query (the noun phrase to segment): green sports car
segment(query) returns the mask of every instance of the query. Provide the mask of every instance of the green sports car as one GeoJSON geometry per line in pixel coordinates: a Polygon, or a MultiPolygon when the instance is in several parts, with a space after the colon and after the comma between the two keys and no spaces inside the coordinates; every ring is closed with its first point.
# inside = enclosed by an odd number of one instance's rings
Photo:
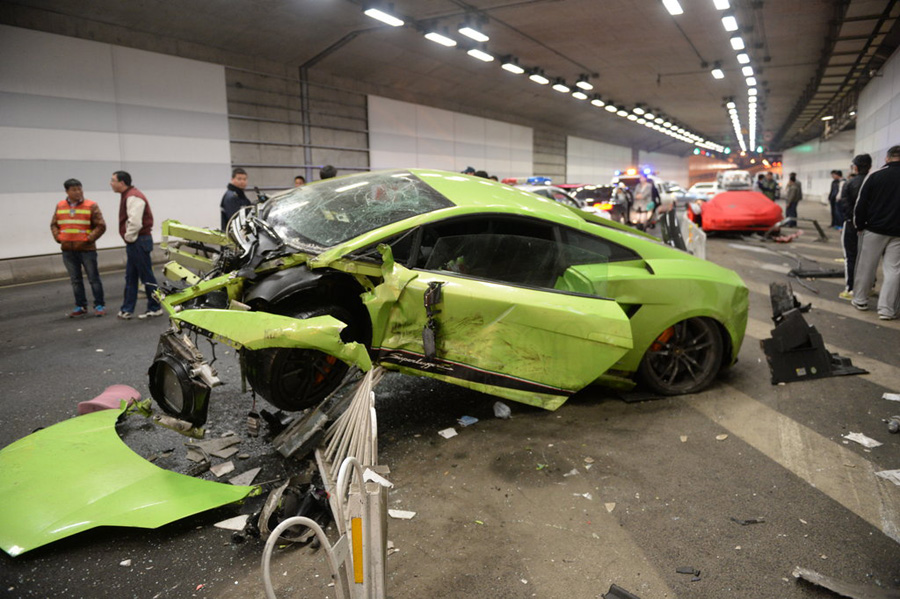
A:
{"type": "Polygon", "coordinates": [[[163,246],[171,258],[160,295],[173,325],[162,337],[150,373],[151,393],[166,411],[196,424],[205,422],[209,389],[221,381],[195,343],[198,334],[240,349],[242,371],[254,390],[279,409],[300,410],[318,403],[339,385],[351,364],[366,370],[376,364],[402,373],[431,377],[500,397],[552,410],[592,382],[628,389],[637,382],[660,394],[692,393],[708,387],[721,369],[735,363],[748,317],[748,290],[736,273],[668,246],[645,234],[504,184],[444,171],[412,169],[357,174],[294,188],[235,214],[224,233],[166,221],[163,246]]]}

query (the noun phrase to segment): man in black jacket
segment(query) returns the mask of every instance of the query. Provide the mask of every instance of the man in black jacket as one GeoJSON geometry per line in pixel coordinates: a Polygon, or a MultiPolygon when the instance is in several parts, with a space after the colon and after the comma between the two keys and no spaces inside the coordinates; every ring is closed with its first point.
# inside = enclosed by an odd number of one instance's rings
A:
{"type": "Polygon", "coordinates": [[[859,191],[865,178],[868,174],[872,165],[872,157],[868,154],[861,154],[854,157],[851,166],[851,178],[844,186],[838,203],[840,212],[845,218],[843,224],[841,238],[845,261],[845,290],[839,294],[840,299],[852,300],[853,296],[852,292],[855,273],[855,267],[858,250],[858,234],[853,224],[853,215],[859,191]]]}
{"type": "Polygon", "coordinates": [[[220,206],[221,216],[221,229],[224,231],[230,218],[242,207],[251,205],[250,201],[246,196],[244,191],[247,187],[248,179],[246,171],[241,168],[235,168],[232,172],[231,182],[227,185],[227,190],[223,196],[220,206]]]}
{"type": "Polygon", "coordinates": [[[852,304],[859,310],[868,310],[868,293],[873,284],[879,258],[883,255],[883,281],[877,306],[879,318],[883,320],[895,320],[900,312],[900,145],[888,149],[885,166],[871,173],[862,184],[854,212],[854,225],[861,234],[861,245],[857,261],[852,304]]]}

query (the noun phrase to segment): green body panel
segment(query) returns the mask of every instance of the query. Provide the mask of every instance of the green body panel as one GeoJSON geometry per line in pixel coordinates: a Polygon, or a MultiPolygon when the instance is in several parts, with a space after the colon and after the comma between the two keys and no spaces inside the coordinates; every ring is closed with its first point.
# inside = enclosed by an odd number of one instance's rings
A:
{"type": "Polygon", "coordinates": [[[15,556],[52,542],[98,526],[121,526],[155,528],[185,517],[243,499],[253,488],[203,480],[160,469],[136,454],[122,442],[115,430],[115,423],[123,410],[102,410],[67,420],[18,440],[0,451],[0,547],[10,555],[15,556]]]}
{"type": "Polygon", "coordinates": [[[644,353],[659,334],[676,323],[692,317],[710,317],[722,324],[729,341],[730,355],[726,357],[729,364],[736,361],[746,328],[748,309],[748,290],[734,272],[705,261],[686,261],[682,259],[654,259],[645,261],[622,262],[609,264],[607,287],[609,295],[614,298],[624,307],[641,306],[631,318],[635,347],[615,365],[614,369],[631,372],[636,370],[644,353]],[[648,265],[654,271],[651,275],[647,269],[648,265]],[[652,284],[647,278],[652,277],[652,284]]]}
{"type": "Polygon", "coordinates": [[[384,259],[384,282],[363,297],[373,322],[373,350],[396,370],[437,378],[502,397],[549,409],[556,409],[571,394],[593,382],[632,347],[631,327],[625,314],[613,300],[496,284],[449,274],[409,270],[394,263],[389,248],[381,248],[384,259]],[[424,303],[425,294],[431,283],[441,283],[442,301],[436,307],[436,360],[426,360],[422,332],[428,320],[424,303]]]}
{"type": "MultiPolygon", "coordinates": [[[[206,243],[225,246],[233,246],[226,234],[220,231],[200,227],[185,225],[176,220],[170,219],[163,222],[162,229],[162,235],[166,238],[169,236],[176,236],[184,239],[206,243]]],[[[160,245],[165,249],[167,246],[167,238],[160,245]]]]}
{"type": "Polygon", "coordinates": [[[245,347],[251,350],[277,347],[315,349],[336,357],[349,364],[358,366],[365,371],[370,370],[372,365],[365,346],[354,342],[344,343],[340,340],[340,331],[347,325],[331,316],[325,315],[300,320],[295,318],[263,312],[252,312],[232,310],[206,309],[202,310],[188,310],[177,313],[171,318],[177,323],[185,323],[209,333],[214,339],[238,348],[245,347]]]}

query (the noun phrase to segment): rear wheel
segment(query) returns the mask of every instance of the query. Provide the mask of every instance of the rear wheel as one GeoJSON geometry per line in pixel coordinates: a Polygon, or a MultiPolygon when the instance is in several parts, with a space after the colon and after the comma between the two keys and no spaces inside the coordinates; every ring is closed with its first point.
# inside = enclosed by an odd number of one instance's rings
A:
{"type": "Polygon", "coordinates": [[[637,371],[642,382],[653,391],[665,395],[674,395],[694,393],[706,388],[714,379],[722,362],[724,344],[718,327],[712,320],[705,318],[692,318],[676,324],[662,332],[647,350],[637,371]]]}
{"type": "MultiPolygon", "coordinates": [[[[277,408],[287,411],[299,411],[316,405],[338,387],[348,370],[348,365],[335,357],[316,350],[291,348],[269,348],[244,353],[248,380],[255,391],[277,408]]],[[[342,341],[353,340],[355,330],[350,313],[340,306],[326,306],[320,308],[292,313],[288,311],[287,315],[301,319],[330,314],[348,325],[342,332],[342,341]]]]}

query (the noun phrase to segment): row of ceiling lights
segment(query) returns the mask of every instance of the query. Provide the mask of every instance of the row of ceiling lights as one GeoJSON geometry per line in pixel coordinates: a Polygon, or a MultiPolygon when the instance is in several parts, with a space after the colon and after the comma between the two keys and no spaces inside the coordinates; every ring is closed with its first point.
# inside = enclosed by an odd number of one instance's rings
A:
{"type": "MultiPolygon", "coordinates": [[[[761,153],[762,148],[756,146],[758,95],[757,81],[750,57],[746,50],[746,45],[743,39],[738,33],[731,37],[730,42],[732,49],[737,52],[736,58],[747,86],[748,102],[748,125],[749,147],[761,153]]],[[[745,140],[734,100],[729,98],[726,105],[735,133],[735,135],[742,152],[748,152],[748,144],[745,140]]],[[[731,33],[738,32],[739,28],[736,16],[731,13],[723,15],[721,21],[726,32],[731,33]]],[[[684,12],[678,0],[662,0],[663,6],[674,16],[678,16],[684,12]]],[[[710,74],[717,80],[726,78],[720,62],[715,62],[710,74]]],[[[721,11],[731,9],[729,0],[713,0],[715,9],[721,11]]]]}
{"type": "MultiPolygon", "coordinates": [[[[590,104],[635,123],[684,142],[723,153],[726,147],[705,139],[641,105],[637,105],[630,111],[616,105],[613,101],[603,100],[599,94],[586,94],[594,89],[587,74],[580,75],[575,85],[578,89],[574,90],[561,78],[549,78],[541,68],[523,68],[514,56],[505,56],[500,61],[502,69],[517,75],[526,74],[530,80],[541,85],[552,84],[551,88],[558,92],[568,94],[580,101],[590,100],[590,104]]],[[[406,24],[404,20],[384,10],[372,7],[365,10],[363,14],[397,28],[406,24]]],[[[474,20],[467,19],[458,28],[459,33],[481,44],[489,41],[490,37],[478,29],[474,20]]],[[[457,41],[450,37],[448,31],[441,32],[430,28],[424,35],[426,39],[446,47],[454,47],[458,45],[457,41]]],[[[467,50],[467,54],[484,62],[491,62],[496,59],[493,55],[478,47],[473,47],[467,50]]]]}

